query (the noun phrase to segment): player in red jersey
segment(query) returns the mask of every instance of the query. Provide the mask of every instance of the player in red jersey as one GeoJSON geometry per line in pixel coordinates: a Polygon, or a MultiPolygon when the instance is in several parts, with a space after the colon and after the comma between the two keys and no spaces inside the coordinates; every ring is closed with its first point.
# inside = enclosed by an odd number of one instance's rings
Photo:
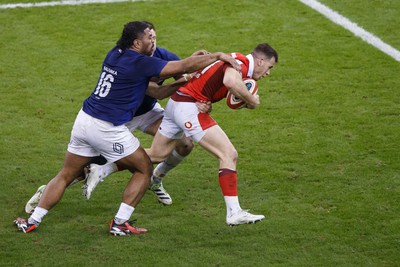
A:
{"type": "Polygon", "coordinates": [[[170,154],[176,143],[183,134],[190,137],[219,160],[219,183],[223,194],[227,209],[226,221],[228,225],[236,225],[256,222],[264,219],[265,215],[254,215],[241,209],[238,198],[237,189],[237,178],[236,165],[238,154],[235,148],[223,130],[208,113],[199,113],[195,103],[199,101],[210,101],[214,103],[226,97],[228,90],[246,103],[246,108],[255,109],[259,104],[259,96],[250,94],[243,82],[243,78],[251,78],[257,81],[269,75],[270,71],[278,60],[278,54],[269,44],[261,43],[249,55],[245,56],[239,53],[232,53],[231,56],[235,58],[241,67],[241,74],[224,62],[218,61],[197,72],[191,80],[172,95],[167,104],[164,117],[159,129],[156,134],[150,149],[145,149],[153,162],[161,162],[170,154]]]}

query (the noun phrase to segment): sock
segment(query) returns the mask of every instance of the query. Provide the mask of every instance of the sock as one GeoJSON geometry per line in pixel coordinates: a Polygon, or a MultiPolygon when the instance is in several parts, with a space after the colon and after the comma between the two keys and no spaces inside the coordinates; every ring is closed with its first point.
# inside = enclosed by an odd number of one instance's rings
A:
{"type": "Polygon", "coordinates": [[[166,160],[157,165],[153,172],[153,176],[160,178],[164,177],[169,171],[176,167],[179,163],[183,161],[185,157],[182,156],[178,154],[179,153],[175,150],[173,150],[173,151],[166,160]]]}
{"type": "Polygon", "coordinates": [[[32,224],[36,224],[37,226],[41,223],[42,219],[48,212],[49,211],[40,207],[36,207],[34,211],[28,220],[28,223],[32,224]]]}
{"type": "Polygon", "coordinates": [[[235,170],[225,169],[223,168],[219,170],[219,182],[224,198],[226,204],[227,212],[227,217],[229,217],[234,214],[241,209],[238,198],[237,187],[237,173],[235,170]]]}
{"type": "Polygon", "coordinates": [[[224,199],[226,204],[227,212],[226,216],[229,217],[238,212],[241,208],[239,203],[238,196],[224,196],[224,199]]]}
{"type": "Polygon", "coordinates": [[[117,171],[127,170],[125,169],[127,168],[119,165],[118,165],[117,166],[117,171]]]}
{"type": "Polygon", "coordinates": [[[122,202],[117,213],[114,219],[117,225],[118,224],[122,224],[127,221],[128,221],[135,209],[135,208],[122,202]]]}
{"type": "Polygon", "coordinates": [[[119,171],[118,165],[112,162],[108,163],[107,163],[103,165],[100,166],[102,167],[105,174],[105,178],[106,177],[115,172],[119,171]]]}

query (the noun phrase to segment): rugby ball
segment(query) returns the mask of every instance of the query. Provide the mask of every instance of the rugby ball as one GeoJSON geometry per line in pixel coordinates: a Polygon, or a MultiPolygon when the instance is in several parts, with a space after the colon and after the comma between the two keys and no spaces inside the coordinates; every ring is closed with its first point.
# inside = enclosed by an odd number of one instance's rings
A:
{"type": "MultiPolygon", "coordinates": [[[[244,101],[239,98],[238,98],[229,91],[226,97],[226,101],[229,108],[234,109],[238,109],[242,108],[246,105],[244,101]]],[[[257,93],[258,89],[258,85],[256,81],[250,78],[243,78],[243,82],[244,82],[247,88],[252,95],[254,95],[257,93]]]]}

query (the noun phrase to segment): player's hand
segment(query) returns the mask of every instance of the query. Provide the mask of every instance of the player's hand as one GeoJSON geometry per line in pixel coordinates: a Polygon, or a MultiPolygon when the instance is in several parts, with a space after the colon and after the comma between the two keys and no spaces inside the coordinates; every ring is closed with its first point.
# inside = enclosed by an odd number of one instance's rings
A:
{"type": "Polygon", "coordinates": [[[231,66],[241,74],[241,67],[237,61],[232,57],[224,53],[219,53],[218,55],[220,60],[230,64],[231,66]]]}
{"type": "Polygon", "coordinates": [[[254,105],[252,105],[247,104],[243,107],[250,109],[255,109],[260,103],[259,96],[258,94],[254,94],[256,95],[252,95],[256,98],[256,104],[254,105]]]}
{"type": "Polygon", "coordinates": [[[196,105],[200,113],[211,113],[212,109],[212,106],[210,101],[198,101],[197,100],[196,105]]]}
{"type": "Polygon", "coordinates": [[[193,56],[206,55],[211,53],[205,50],[199,50],[195,52],[191,55],[193,56]]]}

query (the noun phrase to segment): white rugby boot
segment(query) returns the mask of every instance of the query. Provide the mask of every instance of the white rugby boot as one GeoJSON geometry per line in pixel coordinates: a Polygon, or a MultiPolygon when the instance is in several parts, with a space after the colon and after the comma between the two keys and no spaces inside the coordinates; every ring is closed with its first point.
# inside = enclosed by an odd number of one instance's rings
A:
{"type": "Polygon", "coordinates": [[[151,184],[149,189],[154,192],[159,202],[160,202],[165,205],[171,205],[172,203],[172,199],[170,195],[168,193],[163,186],[161,178],[160,178],[153,176],[151,178],[151,184]]]}
{"type": "Polygon", "coordinates": [[[107,173],[105,171],[104,165],[92,164],[90,164],[88,168],[88,172],[86,178],[85,183],[82,187],[82,195],[86,198],[84,199],[89,200],[93,191],[98,184],[98,183],[102,181],[107,177],[107,173]]]}
{"type": "Polygon", "coordinates": [[[242,224],[246,224],[255,223],[264,219],[265,219],[265,216],[263,215],[255,215],[250,213],[246,210],[242,210],[242,209],[237,212],[226,218],[226,221],[228,225],[233,226],[242,224]]]}
{"type": "Polygon", "coordinates": [[[34,195],[30,198],[26,204],[25,209],[26,213],[31,214],[38,205],[40,199],[46,186],[47,185],[41,185],[37,190],[34,195]]]}

